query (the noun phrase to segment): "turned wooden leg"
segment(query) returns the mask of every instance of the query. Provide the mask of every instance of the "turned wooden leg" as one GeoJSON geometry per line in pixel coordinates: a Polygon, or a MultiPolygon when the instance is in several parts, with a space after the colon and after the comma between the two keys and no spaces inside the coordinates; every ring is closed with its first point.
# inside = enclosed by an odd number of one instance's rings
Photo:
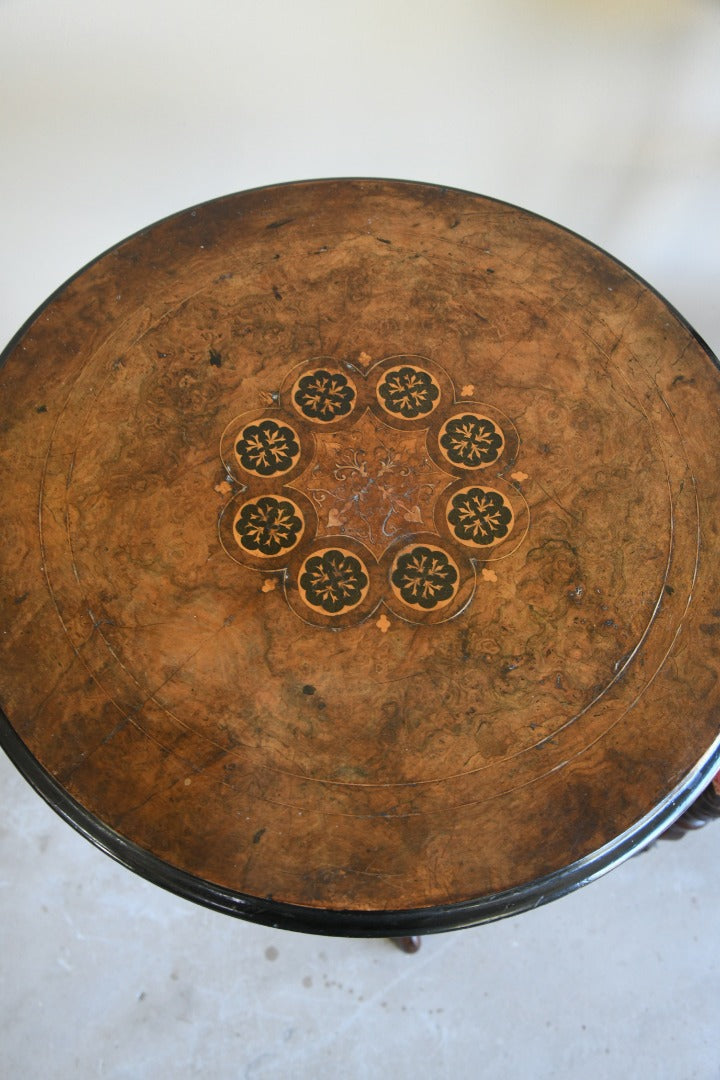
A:
{"type": "Polygon", "coordinates": [[[401,937],[394,937],[390,939],[394,945],[402,951],[408,954],[414,954],[420,949],[422,940],[421,936],[405,936],[401,937]]]}
{"type": "Polygon", "coordinates": [[[720,817],[720,792],[715,781],[708,786],[688,809],[662,834],[661,839],[676,840],[681,838],[688,832],[702,827],[711,821],[720,817]]]}

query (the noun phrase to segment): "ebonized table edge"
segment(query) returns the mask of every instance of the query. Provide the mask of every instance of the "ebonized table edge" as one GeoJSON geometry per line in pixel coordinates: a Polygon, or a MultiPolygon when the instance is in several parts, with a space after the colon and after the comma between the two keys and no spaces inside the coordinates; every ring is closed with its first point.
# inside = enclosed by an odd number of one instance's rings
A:
{"type": "Polygon", "coordinates": [[[459,903],[407,910],[336,910],[301,906],[239,893],[176,868],[116,832],[83,807],[41,765],[15,731],[5,714],[0,710],[0,745],[29,784],[64,821],[106,854],[141,877],[181,897],[221,913],[269,927],[327,936],[369,938],[438,933],[481,925],[533,909],[560,898],[593,881],[652,843],[689,807],[720,767],[720,736],[681,785],[636,824],[603,848],[553,873],[513,889],[459,903]]]}

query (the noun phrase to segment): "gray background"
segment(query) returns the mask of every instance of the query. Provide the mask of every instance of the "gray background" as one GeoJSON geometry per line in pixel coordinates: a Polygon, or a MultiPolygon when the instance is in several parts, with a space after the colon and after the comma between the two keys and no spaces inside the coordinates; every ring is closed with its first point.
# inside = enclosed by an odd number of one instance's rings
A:
{"type": "MultiPolygon", "coordinates": [[[[285,2],[132,0],[122,2],[0,0],[0,339],[7,340],[36,306],[69,275],[115,241],[166,214],[214,196],[264,183],[319,176],[370,175],[420,179],[463,187],[518,203],[577,230],[635,268],[678,307],[717,352],[720,344],[720,6],[711,0],[503,0],[285,2]]],[[[0,1073],[10,1078],[192,1078],[456,1077],[719,1078],[720,826],[655,848],[571,897],[504,923],[426,940],[418,957],[405,957],[385,942],[321,939],[257,928],[194,907],[132,876],[77,836],[39,800],[4,758],[0,760],[0,1073]]]]}

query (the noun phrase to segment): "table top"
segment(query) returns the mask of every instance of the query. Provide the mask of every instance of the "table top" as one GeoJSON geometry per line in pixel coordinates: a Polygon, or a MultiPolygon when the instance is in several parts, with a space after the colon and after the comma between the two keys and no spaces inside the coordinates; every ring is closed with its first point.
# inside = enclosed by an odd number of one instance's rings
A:
{"type": "Polygon", "coordinates": [[[537,905],[592,879],[660,832],[707,781],[720,759],[720,439],[720,369],[708,349],[670,306],[632,272],[583,239],[517,207],[452,189],[393,181],[341,180],[282,185],[229,196],[172,216],[119,244],[68,281],[27,323],[2,355],[0,473],[5,541],[0,552],[0,737],[6,750],[40,793],[72,824],[124,864],[175,892],[235,915],[302,930],[363,935],[426,932],[476,923],[537,905]]]}

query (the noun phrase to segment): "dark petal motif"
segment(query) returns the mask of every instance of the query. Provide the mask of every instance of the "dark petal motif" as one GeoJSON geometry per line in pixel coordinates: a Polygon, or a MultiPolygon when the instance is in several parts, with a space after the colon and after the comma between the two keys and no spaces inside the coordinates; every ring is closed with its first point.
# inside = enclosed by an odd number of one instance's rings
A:
{"type": "Polygon", "coordinates": [[[341,373],[331,373],[323,368],[301,377],[294,395],[294,402],[298,410],[310,420],[328,423],[349,414],[354,404],[356,393],[346,377],[341,373]]]}
{"type": "Polygon", "coordinates": [[[464,414],[449,421],[439,441],[446,457],[453,464],[469,469],[479,468],[497,460],[504,440],[495,425],[489,419],[471,414],[464,414]]]}
{"type": "Polygon", "coordinates": [[[512,512],[501,494],[496,491],[474,487],[453,495],[451,506],[447,516],[448,521],[455,535],[461,542],[479,546],[489,546],[508,535],[512,520],[512,512]]]}
{"type": "Polygon", "coordinates": [[[288,426],[280,424],[272,419],[265,419],[244,428],[236,444],[236,452],[243,469],[263,477],[281,474],[291,469],[300,451],[296,433],[288,426]]]}
{"type": "Polygon", "coordinates": [[[320,608],[328,614],[337,614],[358,604],[369,582],[366,569],[358,558],[346,552],[336,549],[331,549],[307,559],[304,570],[299,579],[299,585],[304,594],[306,602],[312,606],[320,608]]]}
{"type": "Polygon", "coordinates": [[[239,542],[247,551],[270,557],[294,547],[303,528],[302,519],[296,506],[291,502],[270,496],[263,496],[256,500],[245,504],[242,508],[235,524],[235,528],[239,542]]]}
{"type": "Polygon", "coordinates": [[[440,391],[429,373],[418,368],[405,366],[388,372],[378,386],[377,391],[382,403],[388,412],[406,419],[414,419],[428,414],[433,411],[439,399],[440,391]]]}
{"type": "Polygon", "coordinates": [[[419,546],[403,553],[396,560],[391,575],[391,582],[398,589],[403,600],[408,604],[429,610],[451,599],[455,592],[458,579],[457,571],[443,551],[425,546],[419,546]]]}

